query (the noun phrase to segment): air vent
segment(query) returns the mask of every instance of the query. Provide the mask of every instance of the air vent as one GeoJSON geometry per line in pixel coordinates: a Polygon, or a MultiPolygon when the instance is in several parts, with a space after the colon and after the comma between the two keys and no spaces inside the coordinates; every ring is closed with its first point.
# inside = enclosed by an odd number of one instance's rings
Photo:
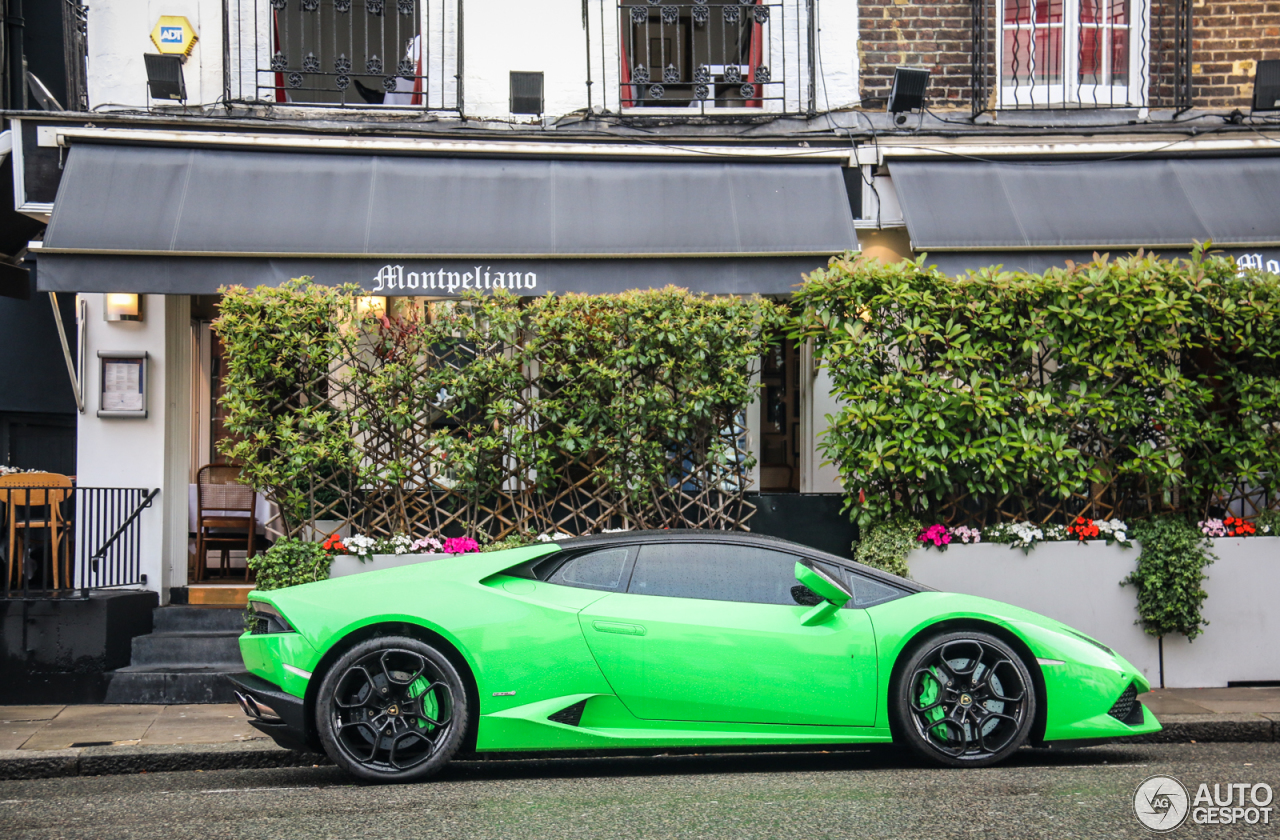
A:
{"type": "Polygon", "coordinates": [[[582,700],[569,706],[550,716],[548,719],[555,722],[571,726],[578,726],[585,709],[586,700],[582,700]]]}
{"type": "Polygon", "coordinates": [[[510,113],[515,114],[542,115],[544,111],[544,72],[527,72],[511,71],[510,76],[510,113]]]}
{"type": "Polygon", "coordinates": [[[1135,684],[1131,683],[1117,700],[1109,712],[1111,716],[1128,725],[1136,725],[1143,722],[1142,704],[1137,700],[1137,689],[1135,684]]]}

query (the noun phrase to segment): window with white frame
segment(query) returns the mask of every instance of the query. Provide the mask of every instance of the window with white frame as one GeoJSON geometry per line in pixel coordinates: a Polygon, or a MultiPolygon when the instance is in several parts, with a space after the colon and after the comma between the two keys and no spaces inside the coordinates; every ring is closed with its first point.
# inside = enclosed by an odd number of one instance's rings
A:
{"type": "Polygon", "coordinates": [[[1000,68],[999,101],[1001,108],[1073,106],[1078,107],[1141,107],[1146,105],[1147,72],[1146,31],[1149,15],[1146,0],[998,0],[1000,42],[997,54],[1000,68]]]}

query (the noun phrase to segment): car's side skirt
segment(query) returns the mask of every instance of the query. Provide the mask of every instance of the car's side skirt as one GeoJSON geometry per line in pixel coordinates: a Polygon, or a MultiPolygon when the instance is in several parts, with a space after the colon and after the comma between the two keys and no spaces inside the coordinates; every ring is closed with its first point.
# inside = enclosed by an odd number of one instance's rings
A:
{"type": "Polygon", "coordinates": [[[893,741],[888,728],[844,726],[705,722],[643,720],[633,717],[614,695],[580,694],[553,698],[520,706],[479,718],[477,752],[499,751],[707,746],[745,746],[884,743],[893,741]]]}

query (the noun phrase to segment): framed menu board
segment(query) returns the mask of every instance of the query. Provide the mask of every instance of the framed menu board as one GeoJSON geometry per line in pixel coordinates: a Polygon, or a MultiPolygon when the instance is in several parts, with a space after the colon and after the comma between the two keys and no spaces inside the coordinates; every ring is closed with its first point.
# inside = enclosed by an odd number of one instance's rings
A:
{"type": "Polygon", "coordinates": [[[142,419],[147,417],[147,382],[148,354],[144,352],[112,351],[98,351],[101,370],[100,381],[100,398],[97,416],[101,418],[133,418],[142,419]]]}

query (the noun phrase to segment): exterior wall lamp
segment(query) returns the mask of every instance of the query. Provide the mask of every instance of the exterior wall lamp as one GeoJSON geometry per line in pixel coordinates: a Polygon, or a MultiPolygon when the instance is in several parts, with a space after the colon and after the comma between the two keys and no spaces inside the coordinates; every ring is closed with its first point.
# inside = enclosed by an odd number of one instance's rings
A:
{"type": "Polygon", "coordinates": [[[895,116],[895,122],[900,126],[907,121],[906,112],[923,110],[925,95],[930,75],[930,70],[899,67],[895,70],[887,107],[888,111],[895,116]]]}
{"type": "Polygon", "coordinates": [[[106,293],[104,297],[103,318],[107,322],[124,321],[139,322],[143,321],[143,300],[141,295],[125,293],[106,293]]]}
{"type": "Polygon", "coordinates": [[[356,299],[357,315],[361,317],[381,317],[386,315],[387,309],[387,298],[383,296],[361,296],[356,299]]]}

